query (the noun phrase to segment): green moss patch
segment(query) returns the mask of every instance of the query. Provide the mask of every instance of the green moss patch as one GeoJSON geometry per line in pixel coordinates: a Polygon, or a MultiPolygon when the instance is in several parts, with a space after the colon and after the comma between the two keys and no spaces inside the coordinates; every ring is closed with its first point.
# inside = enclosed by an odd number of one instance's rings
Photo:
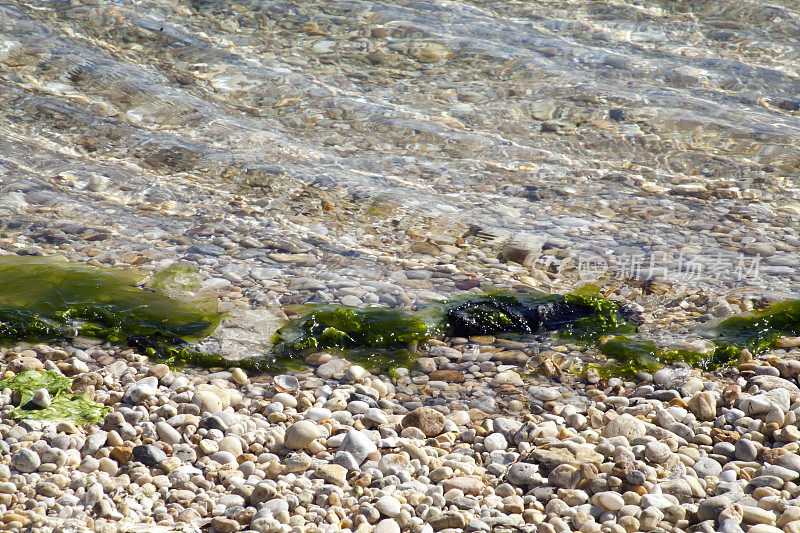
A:
{"type": "Polygon", "coordinates": [[[754,355],[765,352],[782,336],[800,335],[800,301],[796,300],[778,303],[746,316],[739,316],[728,318],[712,329],[713,339],[717,349],[710,353],[702,353],[684,350],[665,350],[657,348],[653,341],[622,336],[615,337],[600,345],[600,352],[616,361],[616,365],[604,367],[595,366],[604,376],[617,375],[629,375],[639,371],[653,372],[663,365],[678,362],[685,362],[696,368],[711,371],[735,364],[741,351],[746,348],[754,355]]]}
{"type": "Polygon", "coordinates": [[[42,342],[74,337],[80,335],[98,338],[111,342],[145,347],[154,359],[179,366],[188,362],[225,368],[242,365],[213,354],[205,354],[188,349],[184,343],[208,337],[218,326],[222,317],[217,310],[217,296],[197,296],[201,278],[194,269],[186,265],[177,264],[155,275],[151,290],[136,286],[145,278],[144,274],[131,270],[102,268],[67,262],[60,257],[36,257],[0,256],[0,341],[42,342]]]}
{"type": "Polygon", "coordinates": [[[652,373],[663,366],[679,362],[685,362],[694,367],[709,371],[714,370],[729,363],[728,359],[719,355],[718,351],[703,353],[686,350],[669,350],[658,348],[653,341],[644,339],[626,336],[616,336],[609,339],[604,339],[599,345],[599,352],[614,360],[614,364],[607,366],[592,365],[604,377],[633,375],[640,371],[652,373]]]}
{"type": "Polygon", "coordinates": [[[57,257],[34,257],[0,256],[0,340],[17,340],[40,341],[81,334],[114,342],[123,341],[133,335],[170,337],[185,340],[196,340],[207,336],[219,325],[220,317],[216,309],[216,298],[187,302],[178,301],[155,291],[146,290],[136,286],[145,276],[132,270],[105,269],[67,262],[57,257]]]}
{"type": "Polygon", "coordinates": [[[417,343],[427,341],[435,332],[434,325],[425,321],[423,316],[397,309],[377,307],[365,308],[332,305],[306,306],[301,317],[279,329],[272,338],[275,350],[279,357],[290,358],[294,355],[308,353],[319,350],[333,350],[346,351],[349,359],[370,368],[381,368],[405,366],[414,360],[412,349],[417,343]]]}
{"type": "Polygon", "coordinates": [[[484,294],[469,294],[430,304],[417,311],[411,312],[382,307],[360,308],[332,305],[304,306],[300,317],[281,328],[272,339],[277,354],[291,357],[319,350],[336,350],[344,352],[348,359],[371,368],[388,369],[410,365],[416,358],[412,347],[436,335],[463,336],[509,334],[542,334],[556,331],[569,339],[594,340],[604,335],[634,331],[636,325],[623,315],[618,305],[590,291],[564,295],[492,291],[484,294]]]}
{"type": "Polygon", "coordinates": [[[780,336],[800,335],[800,300],[795,300],[778,303],[759,311],[755,311],[748,316],[738,316],[729,318],[720,323],[714,330],[716,334],[715,342],[723,349],[729,347],[740,350],[745,348],[754,354],[762,353],[772,346],[780,336]]]}
{"type": "Polygon", "coordinates": [[[79,424],[100,423],[108,413],[109,408],[89,400],[80,394],[72,394],[67,392],[72,380],[62,375],[52,371],[43,371],[27,370],[13,377],[0,381],[0,390],[9,389],[19,394],[19,405],[11,411],[11,416],[18,419],[45,420],[73,420],[79,424]],[[51,405],[42,409],[31,402],[35,392],[40,389],[47,389],[51,398],[51,405]]]}

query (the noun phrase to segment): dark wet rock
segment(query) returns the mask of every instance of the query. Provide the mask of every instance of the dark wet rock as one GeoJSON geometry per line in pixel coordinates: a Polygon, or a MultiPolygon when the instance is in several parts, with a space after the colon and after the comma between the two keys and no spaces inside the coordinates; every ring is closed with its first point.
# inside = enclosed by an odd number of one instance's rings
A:
{"type": "Polygon", "coordinates": [[[152,445],[141,445],[133,447],[133,459],[149,467],[155,467],[167,457],[166,453],[160,449],[152,445]]]}

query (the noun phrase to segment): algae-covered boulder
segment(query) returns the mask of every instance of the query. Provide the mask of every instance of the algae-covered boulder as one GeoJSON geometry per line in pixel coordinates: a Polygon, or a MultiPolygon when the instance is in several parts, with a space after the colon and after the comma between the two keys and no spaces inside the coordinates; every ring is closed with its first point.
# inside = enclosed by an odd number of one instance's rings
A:
{"type": "Polygon", "coordinates": [[[371,367],[404,366],[414,358],[406,349],[435,335],[464,336],[494,334],[527,334],[555,332],[570,338],[591,341],[610,333],[634,332],[635,326],[624,314],[616,303],[599,296],[596,289],[591,287],[573,294],[553,295],[496,291],[458,296],[446,301],[431,303],[415,311],[377,307],[361,308],[338,305],[307,306],[301,310],[301,316],[278,330],[273,339],[276,352],[288,357],[306,354],[316,350],[335,350],[346,351],[350,359],[371,367]]]}
{"type": "Polygon", "coordinates": [[[800,334],[800,300],[793,300],[774,304],[764,309],[752,312],[749,316],[737,316],[728,318],[714,328],[716,335],[715,341],[720,346],[738,352],[745,348],[753,354],[761,353],[773,345],[779,337],[800,334]]]}
{"type": "Polygon", "coordinates": [[[196,340],[208,335],[218,326],[220,318],[216,308],[216,298],[191,301],[177,301],[158,292],[146,290],[136,286],[146,276],[133,270],[99,268],[76,263],[69,263],[58,257],[37,257],[1,256],[0,261],[0,340],[34,341],[73,336],[79,334],[101,338],[113,342],[123,341],[134,335],[196,340]]]}
{"type": "Polygon", "coordinates": [[[457,298],[445,304],[448,332],[455,336],[490,335],[505,333],[534,334],[557,332],[570,337],[585,340],[595,340],[601,336],[613,333],[625,333],[634,331],[634,325],[623,313],[617,304],[600,296],[594,287],[589,286],[573,294],[559,295],[550,295],[538,293],[515,293],[496,291],[488,294],[457,298]]]}
{"type": "Polygon", "coordinates": [[[274,343],[280,348],[296,351],[311,349],[340,348],[404,348],[418,342],[427,340],[430,336],[430,328],[423,319],[411,313],[397,309],[387,308],[359,308],[355,307],[326,305],[314,308],[299,319],[278,330],[273,339],[274,343]]]}

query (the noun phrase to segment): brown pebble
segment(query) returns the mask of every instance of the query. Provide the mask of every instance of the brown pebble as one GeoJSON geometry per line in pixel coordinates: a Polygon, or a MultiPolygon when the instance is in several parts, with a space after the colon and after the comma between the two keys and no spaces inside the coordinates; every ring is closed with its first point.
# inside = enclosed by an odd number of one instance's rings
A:
{"type": "Polygon", "coordinates": [[[421,430],[427,437],[433,437],[442,433],[445,420],[444,415],[440,412],[434,409],[427,407],[420,407],[407,414],[402,420],[402,425],[404,428],[415,427],[421,430]]]}
{"type": "Polygon", "coordinates": [[[157,377],[155,378],[160,379],[167,375],[170,371],[169,367],[163,363],[154,365],[148,370],[147,375],[157,377]]]}
{"type": "Polygon", "coordinates": [[[373,38],[378,38],[380,39],[388,37],[389,33],[388,29],[383,27],[373,27],[370,32],[370,36],[373,38]]]}
{"type": "Polygon", "coordinates": [[[710,436],[714,442],[725,442],[729,443],[734,444],[740,439],[741,435],[736,431],[720,429],[721,428],[712,428],[710,432],[710,436]]]}
{"type": "Polygon", "coordinates": [[[467,278],[469,279],[460,280],[455,282],[456,288],[463,290],[468,290],[472,288],[478,287],[481,285],[481,281],[473,278],[467,278]]]}
{"type": "Polygon", "coordinates": [[[449,383],[463,383],[466,379],[463,373],[457,370],[453,369],[445,369],[443,370],[436,370],[430,373],[429,377],[431,380],[448,382],[449,383]]]}
{"type": "Polygon", "coordinates": [[[614,464],[611,470],[610,475],[616,477],[620,479],[625,479],[627,473],[633,470],[634,466],[631,462],[627,461],[619,461],[614,464]]]}
{"type": "Polygon", "coordinates": [[[764,447],[758,450],[758,460],[762,461],[767,463],[774,464],[777,459],[783,455],[790,452],[782,448],[772,448],[764,447]]]}
{"type": "Polygon", "coordinates": [[[121,446],[116,446],[111,450],[110,457],[116,461],[120,464],[127,463],[130,459],[132,455],[132,447],[123,445],[121,446]]]}
{"type": "Polygon", "coordinates": [[[235,520],[226,517],[216,516],[211,521],[211,526],[213,530],[219,533],[231,533],[240,530],[240,524],[235,520]]]}
{"type": "Polygon", "coordinates": [[[325,352],[316,352],[311,354],[306,357],[304,363],[312,365],[320,365],[329,361],[334,357],[330,354],[325,352]]]}

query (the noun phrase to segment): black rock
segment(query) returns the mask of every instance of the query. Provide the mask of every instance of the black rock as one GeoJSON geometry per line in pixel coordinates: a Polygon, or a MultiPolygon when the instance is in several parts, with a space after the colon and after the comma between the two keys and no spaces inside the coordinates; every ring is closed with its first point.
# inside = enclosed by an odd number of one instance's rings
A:
{"type": "Polygon", "coordinates": [[[450,336],[468,337],[476,335],[490,335],[500,333],[532,334],[558,330],[568,324],[591,314],[593,310],[587,306],[574,305],[561,301],[552,301],[528,305],[491,298],[483,298],[463,303],[448,310],[446,314],[451,331],[450,336]]]}
{"type": "Polygon", "coordinates": [[[608,113],[609,118],[614,121],[621,122],[625,120],[624,111],[623,109],[611,109],[608,113]]]}
{"type": "Polygon", "coordinates": [[[132,453],[133,459],[149,467],[155,467],[167,457],[166,453],[160,449],[152,445],[140,445],[134,447],[132,453]]]}

